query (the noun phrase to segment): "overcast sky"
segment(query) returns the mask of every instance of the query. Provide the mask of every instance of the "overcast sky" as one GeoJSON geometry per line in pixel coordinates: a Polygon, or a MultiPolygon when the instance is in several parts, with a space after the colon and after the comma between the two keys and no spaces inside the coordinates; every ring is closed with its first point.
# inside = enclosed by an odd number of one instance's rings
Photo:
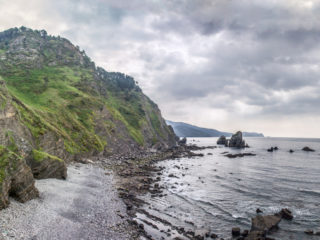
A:
{"type": "Polygon", "coordinates": [[[263,132],[266,136],[320,137],[320,1],[294,0],[220,0],[71,0],[0,0],[0,31],[22,25],[36,29],[46,29],[49,34],[64,36],[84,49],[96,64],[103,67],[108,71],[118,71],[133,76],[147,95],[157,103],[166,119],[185,122],[226,131],[234,131],[238,130],[263,132]]]}

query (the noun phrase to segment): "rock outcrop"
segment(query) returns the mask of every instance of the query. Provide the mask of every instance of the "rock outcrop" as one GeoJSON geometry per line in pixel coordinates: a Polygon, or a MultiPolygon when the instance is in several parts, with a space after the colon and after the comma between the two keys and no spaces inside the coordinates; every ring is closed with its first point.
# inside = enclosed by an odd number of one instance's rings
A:
{"type": "Polygon", "coordinates": [[[9,203],[9,196],[13,197],[20,202],[24,202],[34,198],[39,195],[38,191],[35,187],[34,183],[34,179],[31,171],[22,157],[11,151],[7,148],[3,146],[0,146],[0,209],[7,207],[9,203]]]}
{"type": "Polygon", "coordinates": [[[305,147],[301,150],[308,152],[313,152],[316,150],[309,148],[311,147],[306,147],[308,146],[305,147]]]}
{"type": "Polygon", "coordinates": [[[229,142],[229,147],[241,148],[245,148],[246,145],[245,142],[242,137],[242,133],[243,132],[239,131],[232,135],[232,136],[229,142]]]}
{"type": "Polygon", "coordinates": [[[31,168],[33,174],[36,179],[54,178],[61,179],[66,179],[67,175],[67,168],[65,162],[61,159],[57,157],[41,151],[35,150],[33,150],[32,159],[28,160],[28,164],[31,168]]]}
{"type": "Polygon", "coordinates": [[[227,141],[226,136],[222,135],[222,137],[221,135],[217,141],[217,144],[220,145],[226,145],[227,141]]]}

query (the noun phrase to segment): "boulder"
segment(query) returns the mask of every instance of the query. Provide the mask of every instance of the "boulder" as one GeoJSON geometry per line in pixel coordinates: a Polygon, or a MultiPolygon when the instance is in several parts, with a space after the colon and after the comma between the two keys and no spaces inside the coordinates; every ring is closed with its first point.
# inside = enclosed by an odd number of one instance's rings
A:
{"type": "Polygon", "coordinates": [[[232,236],[240,236],[241,232],[240,228],[239,227],[235,227],[233,228],[232,229],[232,236]]]}
{"type": "Polygon", "coordinates": [[[226,137],[223,135],[222,136],[221,135],[217,141],[217,144],[220,145],[226,145],[227,141],[226,137]]]}
{"type": "Polygon", "coordinates": [[[282,209],[279,213],[279,215],[283,218],[287,220],[292,220],[293,218],[293,217],[292,213],[289,209],[286,208],[282,209]]]}
{"type": "Polygon", "coordinates": [[[245,142],[242,137],[242,133],[243,132],[239,131],[232,135],[232,136],[229,142],[229,147],[241,148],[245,148],[245,142]]]}
{"type": "Polygon", "coordinates": [[[315,150],[310,148],[306,146],[307,147],[305,147],[301,150],[309,152],[314,152],[315,150]]]}
{"type": "Polygon", "coordinates": [[[265,231],[267,232],[271,230],[272,229],[276,229],[278,225],[281,220],[281,216],[277,216],[273,215],[261,216],[259,215],[254,218],[252,218],[252,222],[251,231],[265,231]]]}
{"type": "Polygon", "coordinates": [[[290,148],[289,153],[293,153],[295,151],[291,149],[290,148]]]}

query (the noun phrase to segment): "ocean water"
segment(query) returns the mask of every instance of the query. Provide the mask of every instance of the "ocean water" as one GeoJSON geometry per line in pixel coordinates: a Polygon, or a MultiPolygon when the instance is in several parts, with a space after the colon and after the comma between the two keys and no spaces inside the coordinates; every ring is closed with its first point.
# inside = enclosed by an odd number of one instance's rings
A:
{"type": "MultiPolygon", "coordinates": [[[[174,228],[181,227],[187,230],[205,229],[225,239],[231,239],[231,227],[239,227],[243,230],[250,229],[252,217],[256,216],[256,209],[260,208],[264,214],[273,214],[284,208],[289,208],[293,213],[294,217],[293,221],[282,220],[279,225],[279,230],[272,233],[271,237],[282,240],[293,239],[320,239],[320,236],[307,236],[303,230],[310,229],[320,231],[320,139],[266,138],[245,138],[250,148],[239,150],[219,146],[214,149],[207,149],[199,151],[206,156],[189,159],[185,158],[161,162],[157,165],[165,167],[159,184],[164,187],[163,196],[152,196],[148,194],[143,197],[148,203],[144,207],[148,214],[138,213],[137,220],[145,225],[146,231],[156,239],[172,239],[178,236],[183,239],[174,228]],[[255,153],[257,156],[248,156],[241,158],[227,158],[222,153],[226,151],[230,153],[249,152],[255,153]],[[315,152],[305,152],[300,149],[306,146],[315,149],[315,152]],[[277,146],[280,150],[271,153],[266,150],[273,146],[277,146]],[[171,178],[168,174],[174,174],[178,178],[171,178]],[[295,153],[289,153],[290,149],[294,149],[295,153]],[[166,221],[156,221],[161,218],[166,221]]],[[[189,138],[187,142],[201,146],[215,146],[218,138],[189,138]]]]}

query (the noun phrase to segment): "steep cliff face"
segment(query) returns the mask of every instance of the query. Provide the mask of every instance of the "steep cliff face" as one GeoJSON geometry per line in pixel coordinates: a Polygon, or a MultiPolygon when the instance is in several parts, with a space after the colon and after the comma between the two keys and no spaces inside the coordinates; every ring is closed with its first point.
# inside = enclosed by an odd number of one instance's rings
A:
{"type": "MultiPolygon", "coordinates": [[[[78,158],[96,155],[111,155],[115,153],[125,153],[144,148],[166,148],[175,145],[175,136],[171,128],[166,125],[156,104],[143,94],[133,78],[121,73],[108,72],[96,66],[84,52],[64,38],[50,36],[44,31],[36,31],[22,27],[8,30],[0,33],[0,143],[6,150],[14,143],[15,149],[9,151],[21,157],[21,162],[31,169],[35,177],[40,178],[53,177],[66,178],[65,162],[78,158]]],[[[1,171],[8,168],[1,163],[1,171]]]]}

